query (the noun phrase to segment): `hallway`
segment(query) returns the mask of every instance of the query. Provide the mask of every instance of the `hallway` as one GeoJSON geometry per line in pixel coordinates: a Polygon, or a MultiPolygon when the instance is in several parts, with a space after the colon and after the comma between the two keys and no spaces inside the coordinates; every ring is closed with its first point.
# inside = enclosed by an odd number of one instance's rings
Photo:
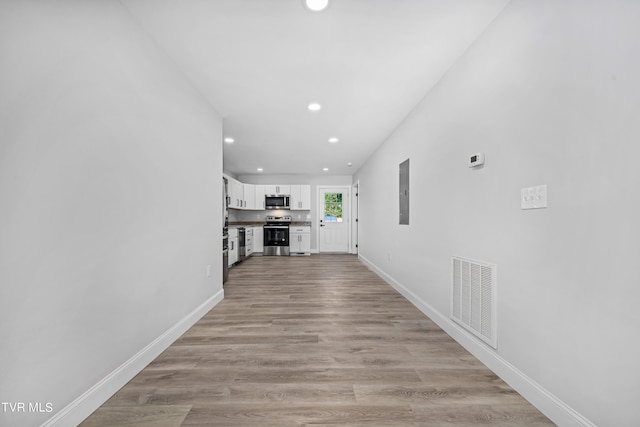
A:
{"type": "Polygon", "coordinates": [[[313,255],[309,257],[253,257],[231,270],[225,289],[225,299],[85,421],[82,426],[146,425],[155,427],[192,426],[286,426],[325,425],[436,426],[481,425],[545,426],[554,424],[447,335],[440,328],[352,255],[313,255]]]}

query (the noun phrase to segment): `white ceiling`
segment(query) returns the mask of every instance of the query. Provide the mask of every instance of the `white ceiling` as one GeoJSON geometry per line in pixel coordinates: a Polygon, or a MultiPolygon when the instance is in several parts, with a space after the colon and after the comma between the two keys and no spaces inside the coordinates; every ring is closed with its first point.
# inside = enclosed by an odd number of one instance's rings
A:
{"type": "Polygon", "coordinates": [[[392,132],[502,10],[509,0],[331,0],[330,7],[322,12],[309,12],[300,0],[122,0],[125,5],[224,119],[224,135],[234,137],[235,143],[224,146],[224,170],[238,175],[256,173],[258,167],[264,168],[264,174],[353,174],[392,132]],[[323,109],[315,113],[308,112],[307,104],[318,101],[323,109]],[[341,140],[336,144],[327,143],[333,135],[341,140]]]}

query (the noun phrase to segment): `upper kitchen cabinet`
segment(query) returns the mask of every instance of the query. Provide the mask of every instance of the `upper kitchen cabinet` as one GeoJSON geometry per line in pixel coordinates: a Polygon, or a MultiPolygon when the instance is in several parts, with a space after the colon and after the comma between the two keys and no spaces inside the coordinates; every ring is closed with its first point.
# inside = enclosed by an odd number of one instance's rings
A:
{"type": "Polygon", "coordinates": [[[292,210],[311,210],[311,191],[309,185],[291,185],[290,187],[291,191],[290,208],[292,210]]]}
{"type": "Polygon", "coordinates": [[[229,208],[236,209],[242,209],[244,204],[244,185],[240,182],[234,179],[229,177],[228,180],[228,195],[230,199],[229,204],[229,208]]]}
{"type": "Polygon", "coordinates": [[[311,210],[311,185],[260,185],[243,183],[233,178],[226,176],[228,180],[228,186],[229,208],[243,210],[265,210],[265,195],[286,195],[290,196],[290,210],[311,210]]]}
{"type": "Polygon", "coordinates": [[[265,185],[265,194],[268,195],[290,195],[291,193],[291,186],[289,185],[265,185]]]}
{"type": "Polygon", "coordinates": [[[255,185],[255,197],[254,199],[255,209],[260,210],[264,210],[265,208],[265,185],[255,185]]]}
{"type": "Polygon", "coordinates": [[[242,208],[244,209],[253,210],[257,209],[256,204],[256,186],[252,184],[243,184],[243,204],[242,208]]]}

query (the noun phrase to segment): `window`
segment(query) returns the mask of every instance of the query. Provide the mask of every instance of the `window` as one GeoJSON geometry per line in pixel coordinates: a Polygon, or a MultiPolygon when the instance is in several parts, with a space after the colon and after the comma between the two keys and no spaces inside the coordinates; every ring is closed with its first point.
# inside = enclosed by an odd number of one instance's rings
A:
{"type": "Polygon", "coordinates": [[[343,222],[342,199],[342,193],[325,193],[325,215],[324,222],[343,222]]]}

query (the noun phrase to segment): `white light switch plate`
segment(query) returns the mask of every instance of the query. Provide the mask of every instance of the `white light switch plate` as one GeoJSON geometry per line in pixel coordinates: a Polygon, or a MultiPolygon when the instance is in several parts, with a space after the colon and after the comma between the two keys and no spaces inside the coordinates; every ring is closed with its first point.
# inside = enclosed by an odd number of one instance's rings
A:
{"type": "Polygon", "coordinates": [[[538,209],[547,207],[547,185],[539,185],[539,186],[523,188],[521,190],[521,209],[538,209]]]}

